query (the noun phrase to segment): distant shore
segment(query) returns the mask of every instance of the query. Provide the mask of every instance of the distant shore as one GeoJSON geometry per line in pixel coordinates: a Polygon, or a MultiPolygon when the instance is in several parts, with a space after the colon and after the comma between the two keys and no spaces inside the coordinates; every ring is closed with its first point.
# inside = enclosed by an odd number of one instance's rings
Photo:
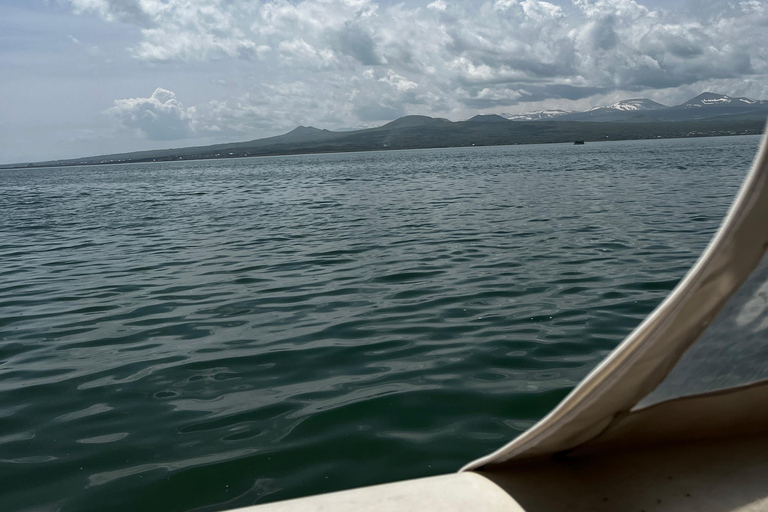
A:
{"type": "Polygon", "coordinates": [[[659,122],[622,122],[532,121],[525,122],[491,119],[484,120],[482,115],[467,121],[455,122],[423,116],[407,116],[380,127],[347,132],[335,132],[308,127],[300,127],[284,135],[245,142],[127,153],[38,162],[0,165],[0,170],[158,162],[185,161],[249,157],[391,150],[554,143],[561,143],[582,140],[586,142],[748,135],[762,135],[766,121],[761,117],[750,119],[710,119],[699,121],[659,122]]]}

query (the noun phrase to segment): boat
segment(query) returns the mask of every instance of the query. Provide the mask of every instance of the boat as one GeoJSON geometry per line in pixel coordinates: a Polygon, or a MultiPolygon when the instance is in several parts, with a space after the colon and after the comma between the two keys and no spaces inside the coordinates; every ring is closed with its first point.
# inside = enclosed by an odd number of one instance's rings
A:
{"type": "Polygon", "coordinates": [[[585,141],[583,140],[575,140],[573,144],[576,145],[584,145],[585,143],[585,141]]]}
{"type": "Polygon", "coordinates": [[[750,171],[719,230],[692,269],[663,302],[550,413],[524,433],[492,453],[467,464],[458,473],[399,482],[244,508],[238,512],[400,511],[575,512],[599,511],[742,512],[768,510],[768,138],[764,138],[750,171]]]}

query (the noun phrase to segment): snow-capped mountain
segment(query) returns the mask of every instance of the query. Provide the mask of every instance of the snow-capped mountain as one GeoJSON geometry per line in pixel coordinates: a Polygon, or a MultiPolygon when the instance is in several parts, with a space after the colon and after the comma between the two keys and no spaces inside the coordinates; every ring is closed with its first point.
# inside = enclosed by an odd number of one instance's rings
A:
{"type": "Polygon", "coordinates": [[[710,92],[706,92],[678,106],[678,108],[692,108],[715,107],[729,106],[733,107],[742,106],[755,106],[768,103],[768,102],[756,100],[744,97],[732,97],[725,95],[710,92]]]}
{"type": "Polygon", "coordinates": [[[513,121],[526,121],[552,119],[572,113],[572,111],[568,111],[556,109],[551,110],[547,110],[535,111],[522,114],[515,114],[505,113],[499,114],[500,116],[513,121]]]}
{"type": "Polygon", "coordinates": [[[629,99],[620,101],[611,105],[594,107],[588,110],[587,112],[603,110],[611,110],[632,112],[650,110],[659,110],[669,108],[662,104],[646,98],[639,98],[637,99],[629,99]]]}
{"type": "Polygon", "coordinates": [[[758,118],[768,116],[768,101],[741,97],[734,97],[710,92],[706,92],[680,105],[670,107],[646,98],[639,98],[623,100],[610,105],[598,106],[582,112],[558,110],[549,110],[537,111],[520,114],[499,114],[503,117],[513,121],[545,121],[549,120],[590,122],[625,122],[632,123],[697,120],[727,116],[758,118]]]}

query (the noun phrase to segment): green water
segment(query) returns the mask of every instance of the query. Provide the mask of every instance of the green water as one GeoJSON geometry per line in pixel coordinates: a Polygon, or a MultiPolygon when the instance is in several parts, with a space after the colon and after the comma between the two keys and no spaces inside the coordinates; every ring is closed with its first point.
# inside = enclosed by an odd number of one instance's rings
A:
{"type": "Polygon", "coordinates": [[[351,487],[448,472],[510,440],[543,416],[673,288],[712,236],[745,174],[759,141],[756,137],[723,138],[432,150],[13,171],[0,172],[0,511],[213,511],[351,487]]]}

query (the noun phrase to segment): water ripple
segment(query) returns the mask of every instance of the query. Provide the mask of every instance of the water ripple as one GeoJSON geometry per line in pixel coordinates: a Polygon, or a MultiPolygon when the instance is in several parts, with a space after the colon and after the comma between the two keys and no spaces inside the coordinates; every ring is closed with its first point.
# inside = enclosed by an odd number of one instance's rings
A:
{"type": "Polygon", "coordinates": [[[472,148],[13,171],[0,172],[0,475],[3,510],[211,511],[326,491],[451,471],[519,434],[545,414],[672,289],[708,241],[736,191],[759,140],[754,137],[592,144],[575,151],[567,145],[472,148]]]}

